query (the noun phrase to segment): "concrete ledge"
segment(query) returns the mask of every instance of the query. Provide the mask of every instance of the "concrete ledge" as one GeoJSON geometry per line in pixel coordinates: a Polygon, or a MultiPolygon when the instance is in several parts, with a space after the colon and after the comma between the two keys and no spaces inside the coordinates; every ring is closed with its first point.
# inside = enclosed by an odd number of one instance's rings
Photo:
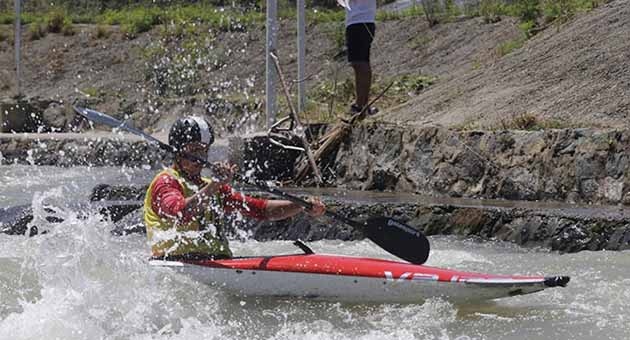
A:
{"type": "MultiPolygon", "coordinates": [[[[557,203],[553,205],[539,205],[528,202],[490,201],[429,197],[361,192],[351,192],[342,198],[335,197],[335,192],[307,192],[320,195],[331,209],[352,219],[359,220],[374,216],[389,216],[397,218],[422,231],[427,235],[456,235],[461,237],[510,242],[527,247],[540,247],[562,252],[578,252],[584,250],[630,250],[630,209],[610,206],[580,206],[557,203]]],[[[323,239],[356,240],[365,238],[360,232],[345,224],[327,218],[313,219],[303,214],[295,218],[283,221],[259,223],[253,220],[243,221],[239,219],[231,221],[240,229],[247,231],[253,238],[261,241],[270,240],[296,240],[314,241],[323,239]]],[[[98,201],[81,208],[99,212],[116,223],[112,233],[119,235],[145,232],[142,220],[141,201],[145,188],[140,187],[97,187],[90,199],[98,201]]],[[[27,230],[26,226],[33,218],[29,206],[0,209],[0,232],[8,234],[24,234],[27,230]]],[[[33,236],[52,227],[61,221],[40,216],[40,220],[46,220],[50,223],[30,230],[33,236]]],[[[234,237],[242,237],[242,233],[233,229],[226,231],[234,237]]],[[[300,190],[289,190],[295,194],[306,193],[300,190]]]]}
{"type": "Polygon", "coordinates": [[[14,163],[35,165],[70,166],[80,165],[85,166],[118,166],[141,167],[157,167],[170,157],[167,153],[156,146],[148,143],[136,136],[125,134],[97,133],[49,133],[43,134],[21,133],[6,133],[0,134],[0,164],[14,164],[14,163]]]}

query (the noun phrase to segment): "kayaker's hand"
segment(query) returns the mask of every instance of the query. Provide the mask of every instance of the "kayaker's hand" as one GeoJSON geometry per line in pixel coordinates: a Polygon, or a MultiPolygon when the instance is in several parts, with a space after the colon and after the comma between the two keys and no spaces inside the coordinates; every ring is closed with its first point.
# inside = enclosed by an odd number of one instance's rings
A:
{"type": "Polygon", "coordinates": [[[232,183],[234,176],[238,170],[238,166],[234,164],[230,164],[227,162],[217,162],[213,164],[213,168],[214,176],[220,183],[225,184],[232,183]]]}
{"type": "Polygon", "coordinates": [[[326,207],[322,201],[317,198],[314,197],[307,200],[313,206],[309,209],[304,210],[311,216],[316,217],[320,216],[324,214],[326,210],[326,207]]]}

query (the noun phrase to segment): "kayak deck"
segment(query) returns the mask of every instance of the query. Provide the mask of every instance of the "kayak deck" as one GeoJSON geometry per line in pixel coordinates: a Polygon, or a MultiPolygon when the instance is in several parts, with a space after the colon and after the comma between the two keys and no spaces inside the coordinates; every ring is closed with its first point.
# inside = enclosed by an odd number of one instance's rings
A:
{"type": "Polygon", "coordinates": [[[150,265],[171,267],[187,274],[201,282],[221,286],[238,295],[257,296],[288,296],[340,301],[363,302],[387,302],[408,303],[421,302],[428,298],[441,297],[456,302],[485,300],[532,293],[551,287],[566,286],[569,280],[568,276],[537,276],[497,275],[460,271],[379,259],[319,254],[297,254],[262,257],[248,257],[223,260],[198,260],[170,261],[152,260],[150,265]]]}

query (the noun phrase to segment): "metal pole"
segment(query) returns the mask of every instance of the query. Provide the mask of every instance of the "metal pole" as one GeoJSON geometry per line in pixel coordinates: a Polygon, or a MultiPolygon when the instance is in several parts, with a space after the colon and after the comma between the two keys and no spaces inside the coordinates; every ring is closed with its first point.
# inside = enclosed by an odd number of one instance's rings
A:
{"type": "Polygon", "coordinates": [[[270,54],[275,52],[276,44],[277,20],[277,0],[267,0],[266,37],[266,107],[267,127],[270,128],[275,123],[276,117],[276,101],[275,82],[276,76],[274,67],[274,63],[270,54]]]}
{"type": "Polygon", "coordinates": [[[15,37],[14,42],[16,69],[16,85],[17,95],[20,96],[21,94],[21,67],[20,63],[21,39],[21,0],[15,0],[15,37]]]}
{"type": "Polygon", "coordinates": [[[305,0],[297,0],[297,30],[298,34],[297,39],[298,57],[297,55],[298,67],[298,99],[297,112],[300,113],[304,111],[305,107],[305,0]]]}

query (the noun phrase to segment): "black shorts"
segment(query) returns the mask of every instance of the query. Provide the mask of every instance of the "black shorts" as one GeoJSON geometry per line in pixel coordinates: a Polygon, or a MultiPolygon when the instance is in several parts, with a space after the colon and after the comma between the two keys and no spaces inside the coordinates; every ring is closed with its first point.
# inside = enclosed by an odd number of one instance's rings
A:
{"type": "Polygon", "coordinates": [[[370,52],[371,44],[373,40],[375,32],[375,23],[358,23],[356,24],[352,24],[346,27],[346,44],[348,52],[348,60],[350,63],[357,62],[370,62],[370,52]]]}

